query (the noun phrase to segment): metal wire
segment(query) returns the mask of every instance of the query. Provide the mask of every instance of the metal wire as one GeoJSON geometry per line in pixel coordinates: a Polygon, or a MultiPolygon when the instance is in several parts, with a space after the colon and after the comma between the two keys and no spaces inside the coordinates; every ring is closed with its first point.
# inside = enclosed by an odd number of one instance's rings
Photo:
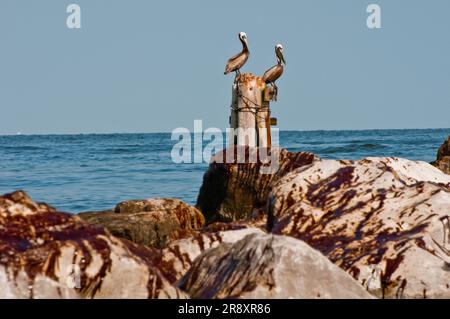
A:
{"type": "Polygon", "coordinates": [[[242,98],[243,101],[245,105],[245,107],[243,107],[239,108],[232,105],[231,108],[233,111],[242,112],[249,112],[253,114],[259,119],[266,120],[266,118],[267,117],[258,115],[258,113],[263,112],[268,112],[268,116],[270,116],[271,112],[269,107],[268,106],[264,107],[253,101],[249,98],[245,96],[243,96],[239,89],[239,86],[237,86],[238,97],[242,98]],[[255,105],[253,106],[249,105],[251,104],[255,105]]]}

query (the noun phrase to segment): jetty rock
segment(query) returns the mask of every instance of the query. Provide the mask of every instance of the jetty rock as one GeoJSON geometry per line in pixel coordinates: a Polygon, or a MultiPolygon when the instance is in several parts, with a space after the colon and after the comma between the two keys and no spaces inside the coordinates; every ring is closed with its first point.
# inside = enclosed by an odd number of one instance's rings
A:
{"type": "Polygon", "coordinates": [[[291,153],[284,149],[274,148],[267,150],[267,155],[277,159],[274,172],[270,174],[264,174],[262,169],[266,166],[259,158],[253,163],[249,163],[248,158],[258,157],[258,149],[241,146],[219,152],[211,159],[211,163],[203,178],[203,182],[199,192],[196,207],[198,207],[205,217],[207,224],[215,222],[225,222],[238,221],[244,219],[251,219],[257,209],[265,209],[268,196],[272,186],[275,182],[291,171],[310,164],[319,158],[313,154],[305,152],[297,153],[291,153]],[[241,153],[245,155],[241,162],[236,155],[241,153]],[[232,159],[227,161],[228,157],[232,159]]]}
{"type": "Polygon", "coordinates": [[[112,210],[97,212],[87,212],[78,214],[78,216],[89,223],[101,226],[107,229],[115,236],[129,240],[140,245],[144,245],[149,247],[162,248],[171,240],[190,235],[190,233],[203,227],[205,223],[202,213],[196,208],[185,203],[178,199],[162,198],[154,198],[156,199],[136,200],[125,201],[120,203],[112,210]]]}
{"type": "Polygon", "coordinates": [[[59,212],[47,205],[33,202],[23,191],[0,196],[0,299],[11,298],[186,298],[186,294],[170,284],[159,271],[149,261],[153,255],[153,251],[144,247],[140,247],[130,242],[116,238],[105,229],[88,224],[75,215],[59,212]]]}
{"type": "Polygon", "coordinates": [[[291,236],[301,240],[320,252],[355,278],[375,296],[387,298],[450,298],[450,177],[428,163],[396,158],[368,158],[357,161],[321,159],[310,153],[290,153],[285,150],[275,150],[280,153],[279,168],[272,176],[260,174],[257,164],[219,163],[213,161],[205,175],[197,206],[202,210],[207,220],[236,219],[246,219],[256,209],[265,210],[267,217],[267,230],[274,234],[291,236]],[[208,198],[206,194],[216,194],[208,198]]]}
{"type": "Polygon", "coordinates": [[[450,273],[449,269],[450,255],[449,221],[450,217],[450,177],[427,163],[395,158],[368,158],[358,161],[346,161],[324,160],[318,161],[310,166],[293,171],[275,184],[268,199],[269,227],[273,233],[288,235],[301,239],[320,251],[335,263],[350,273],[371,292],[376,296],[388,298],[429,298],[450,297],[450,273]]]}
{"type": "Polygon", "coordinates": [[[450,174],[450,135],[444,142],[439,149],[437,155],[437,159],[431,164],[433,165],[441,170],[446,174],[450,174]]]}
{"type": "Polygon", "coordinates": [[[264,231],[258,228],[249,227],[234,230],[216,231],[211,231],[205,230],[193,236],[173,241],[165,248],[152,255],[151,263],[157,267],[169,282],[174,284],[186,274],[198,256],[224,243],[232,244],[242,239],[250,234],[265,234],[264,231]]]}
{"type": "Polygon", "coordinates": [[[255,298],[260,299],[283,298],[373,298],[366,290],[349,275],[331,262],[319,252],[313,249],[303,242],[299,240],[285,236],[258,234],[250,234],[234,244],[224,243],[202,254],[194,263],[188,272],[179,282],[180,289],[184,290],[193,298],[255,298]]]}

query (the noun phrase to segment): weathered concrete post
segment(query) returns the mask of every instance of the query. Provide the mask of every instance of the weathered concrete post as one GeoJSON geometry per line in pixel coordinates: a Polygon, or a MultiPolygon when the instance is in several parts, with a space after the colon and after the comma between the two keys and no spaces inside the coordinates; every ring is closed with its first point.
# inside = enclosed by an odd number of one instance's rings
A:
{"type": "Polygon", "coordinates": [[[230,143],[239,146],[262,147],[271,147],[271,140],[270,127],[271,123],[270,114],[270,100],[273,100],[272,92],[270,87],[266,86],[261,77],[254,76],[250,73],[246,73],[237,77],[232,89],[232,99],[230,123],[231,128],[235,130],[235,136],[231,139],[230,143]]]}

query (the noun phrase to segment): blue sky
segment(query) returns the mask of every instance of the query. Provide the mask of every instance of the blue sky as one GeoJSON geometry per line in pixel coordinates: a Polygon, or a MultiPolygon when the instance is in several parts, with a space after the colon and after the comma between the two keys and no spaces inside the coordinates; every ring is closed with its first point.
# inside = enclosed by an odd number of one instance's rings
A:
{"type": "Polygon", "coordinates": [[[238,1],[234,0],[222,1],[74,0],[70,1],[54,0],[29,1],[21,0],[0,0],[0,134],[144,132],[170,131],[177,127],[192,128],[194,119],[202,119],[205,127],[225,128],[228,123],[232,75],[224,76],[223,71],[227,59],[242,49],[236,35],[241,30],[248,34],[251,56],[243,71],[261,74],[275,63],[274,45],[279,42],[284,45],[287,66],[283,78],[279,80],[279,102],[272,104],[273,115],[277,117],[280,128],[291,130],[449,127],[450,111],[450,0],[378,0],[238,1]],[[380,4],[382,12],[382,29],[372,31],[366,27],[366,6],[371,3],[380,4]],[[66,7],[71,3],[79,4],[82,11],[82,29],[72,31],[66,27],[66,7]]]}

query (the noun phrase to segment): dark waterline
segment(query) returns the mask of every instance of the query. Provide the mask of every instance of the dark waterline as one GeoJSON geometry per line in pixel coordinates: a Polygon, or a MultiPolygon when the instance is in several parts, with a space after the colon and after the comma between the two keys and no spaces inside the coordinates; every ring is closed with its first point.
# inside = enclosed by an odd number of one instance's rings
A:
{"type": "MultiPolygon", "coordinates": [[[[0,136],[0,193],[5,193],[20,189],[27,191],[35,200],[46,202],[64,211],[75,212],[106,209],[123,200],[157,197],[172,197],[179,198],[191,204],[195,203],[197,195],[207,164],[172,164],[170,152],[177,141],[172,141],[170,133],[149,133],[147,134],[108,134],[0,136]]],[[[446,137],[450,135],[450,129],[428,129],[414,130],[403,130],[329,131],[285,131],[280,133],[280,145],[292,151],[310,151],[323,158],[338,159],[358,159],[370,156],[393,156],[429,162],[435,159],[437,150],[446,137]]]]}

